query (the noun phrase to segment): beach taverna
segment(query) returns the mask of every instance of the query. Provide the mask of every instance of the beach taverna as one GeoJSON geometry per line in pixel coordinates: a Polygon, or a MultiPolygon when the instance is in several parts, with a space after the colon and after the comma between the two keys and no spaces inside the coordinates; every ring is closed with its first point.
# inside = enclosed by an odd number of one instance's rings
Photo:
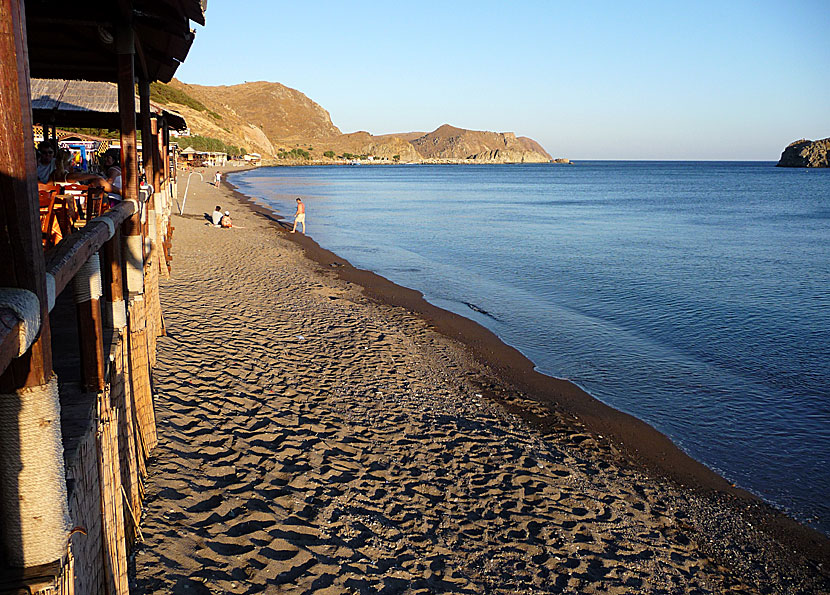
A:
{"type": "MultiPolygon", "coordinates": [[[[150,372],[155,356],[155,339],[164,332],[158,296],[158,277],[168,274],[170,228],[168,220],[175,183],[169,155],[169,127],[175,116],[150,107],[149,83],[170,80],[194,41],[190,20],[204,24],[205,0],[158,0],[60,3],[31,0],[0,0],[0,425],[0,593],[127,593],[127,555],[138,536],[146,459],[156,443],[150,372]],[[58,124],[119,128],[124,200],[44,252],[39,209],[33,123],[44,124],[44,135],[54,138],[58,124]],[[68,106],[60,101],[33,109],[32,77],[62,80],[64,93],[81,81],[106,82],[118,109],[98,109],[101,105],[68,106]],[[152,187],[140,189],[135,130],[140,122],[144,144],[142,168],[152,187]]],[[[87,99],[102,98],[90,89],[87,99]]]]}

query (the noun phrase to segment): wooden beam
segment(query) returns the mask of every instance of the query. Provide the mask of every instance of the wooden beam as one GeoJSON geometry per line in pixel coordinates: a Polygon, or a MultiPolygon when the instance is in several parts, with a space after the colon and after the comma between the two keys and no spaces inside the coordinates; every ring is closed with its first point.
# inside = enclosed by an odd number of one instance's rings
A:
{"type": "Polygon", "coordinates": [[[0,286],[23,288],[33,292],[39,299],[41,307],[41,333],[27,354],[13,361],[0,376],[0,393],[11,393],[21,388],[45,385],[52,377],[52,357],[44,258],[42,248],[36,176],[35,151],[32,135],[32,119],[25,14],[22,0],[0,0],[0,237],[0,244],[9,251],[3,255],[4,264],[0,268],[0,286]]]}
{"type": "MultiPolygon", "coordinates": [[[[121,119],[122,184],[122,197],[128,200],[133,199],[140,205],[136,148],[135,85],[133,48],[133,33],[130,28],[119,31],[118,46],[118,83],[119,111],[121,119]]],[[[126,220],[122,228],[125,252],[127,284],[129,292],[143,293],[144,243],[140,209],[126,220]]]]}
{"type": "Polygon", "coordinates": [[[104,297],[110,302],[114,302],[123,301],[125,293],[123,270],[123,258],[121,248],[121,237],[120,230],[116,229],[114,236],[105,244],[102,252],[104,264],[103,263],[104,281],[104,297]]]}
{"type": "MultiPolygon", "coordinates": [[[[133,55],[129,53],[119,53],[118,58],[118,93],[121,139],[122,191],[122,197],[126,200],[132,199],[138,201],[139,197],[138,172],[136,150],[136,129],[133,55]]],[[[126,235],[135,235],[140,234],[140,213],[136,212],[125,224],[129,228],[125,230],[126,235]]]]}
{"type": "Polygon", "coordinates": [[[104,366],[104,341],[100,298],[93,298],[76,304],[76,308],[78,323],[82,387],[89,392],[97,392],[103,390],[105,385],[104,366]]]}
{"type": "Polygon", "coordinates": [[[163,169],[160,148],[160,144],[161,140],[159,134],[158,117],[154,117],[151,122],[151,136],[152,142],[150,146],[152,149],[152,158],[154,170],[154,177],[152,183],[155,191],[160,192],[163,179],[163,169]]]}
{"type": "Polygon", "coordinates": [[[152,117],[150,105],[150,82],[145,78],[139,78],[139,94],[140,112],[142,128],[142,162],[146,179],[148,183],[153,184],[155,167],[153,162],[151,123],[152,117]]]}
{"type": "Polygon", "coordinates": [[[60,294],[85,262],[107,242],[109,235],[109,226],[103,220],[108,219],[118,235],[118,228],[137,211],[133,202],[122,202],[99,217],[92,220],[80,230],[72,234],[46,253],[46,271],[55,278],[56,294],[60,294]]]}
{"type": "Polygon", "coordinates": [[[135,80],[132,54],[118,54],[118,94],[121,136],[122,198],[126,200],[138,200],[139,194],[136,130],[135,97],[135,80]]]}
{"type": "Polygon", "coordinates": [[[163,116],[162,120],[163,124],[163,157],[165,173],[165,176],[171,178],[175,178],[175,171],[171,170],[170,157],[170,150],[169,152],[170,144],[169,123],[166,116],[163,116]]]}
{"type": "Polygon", "coordinates": [[[140,38],[136,36],[135,41],[135,55],[137,59],[139,68],[139,80],[149,80],[149,71],[142,44],[140,38]]]}

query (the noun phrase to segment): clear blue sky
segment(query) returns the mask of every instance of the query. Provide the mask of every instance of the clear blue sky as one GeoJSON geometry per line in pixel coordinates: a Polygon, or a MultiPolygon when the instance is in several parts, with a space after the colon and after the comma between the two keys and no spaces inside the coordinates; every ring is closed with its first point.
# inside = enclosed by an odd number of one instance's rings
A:
{"type": "Polygon", "coordinates": [[[581,2],[430,1],[408,2],[275,2],[271,0],[209,0],[205,27],[196,26],[196,41],[176,77],[185,82],[212,85],[269,80],[300,90],[330,112],[334,124],[344,132],[366,130],[374,134],[433,130],[443,123],[478,130],[512,131],[538,140],[552,155],[580,159],[694,159],[777,160],[784,147],[794,139],[830,137],[830,0],[581,2]]]}

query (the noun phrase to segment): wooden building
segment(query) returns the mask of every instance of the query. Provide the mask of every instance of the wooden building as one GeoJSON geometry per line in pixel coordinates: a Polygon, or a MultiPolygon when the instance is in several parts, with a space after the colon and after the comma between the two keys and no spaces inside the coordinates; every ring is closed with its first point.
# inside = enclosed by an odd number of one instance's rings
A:
{"type": "MultiPolygon", "coordinates": [[[[118,88],[115,83],[100,81],[49,79],[31,78],[31,101],[34,124],[41,124],[45,131],[59,123],[63,126],[72,127],[106,128],[116,130],[120,129],[120,118],[118,88]]],[[[148,115],[151,119],[163,116],[172,130],[187,130],[186,122],[180,114],[149,100],[148,115]]],[[[136,119],[139,130],[143,127],[144,115],[140,109],[140,97],[135,97],[136,119]]]]}
{"type": "Polygon", "coordinates": [[[220,167],[226,165],[228,161],[227,153],[210,151],[198,151],[192,147],[187,147],[179,152],[179,160],[181,165],[189,167],[220,167]]]}
{"type": "Polygon", "coordinates": [[[127,554],[138,537],[146,461],[156,442],[151,380],[156,337],[163,332],[157,280],[168,273],[170,232],[169,215],[174,185],[168,154],[170,116],[150,108],[149,82],[170,80],[195,39],[189,22],[204,24],[205,0],[78,0],[70,3],[47,0],[0,0],[0,425],[0,593],[128,593],[127,554]],[[115,83],[116,111],[86,110],[87,125],[68,118],[68,110],[52,109],[37,115],[49,129],[62,125],[120,129],[122,201],[44,252],[32,127],[34,120],[31,78],[115,83]],[[143,170],[154,191],[140,190],[135,132],[140,124],[144,141],[143,170]]]}

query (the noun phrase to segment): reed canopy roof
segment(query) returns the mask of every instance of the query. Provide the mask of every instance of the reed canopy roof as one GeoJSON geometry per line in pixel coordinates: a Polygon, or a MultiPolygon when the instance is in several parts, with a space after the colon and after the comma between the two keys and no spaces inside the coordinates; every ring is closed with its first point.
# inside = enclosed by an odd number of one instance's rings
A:
{"type": "Polygon", "coordinates": [[[194,33],[190,26],[190,21],[205,25],[206,0],[25,0],[26,24],[31,77],[115,82],[117,78],[117,54],[134,43],[136,62],[136,75],[151,81],[158,80],[166,83],[171,80],[179,64],[185,59],[194,40],[194,33]]]}
{"type": "MultiPolygon", "coordinates": [[[[115,83],[108,82],[31,78],[31,93],[33,121],[40,124],[54,123],[58,125],[74,127],[120,128],[120,120],[117,87],[115,83]]],[[[151,100],[150,111],[156,114],[165,115],[170,127],[180,131],[187,128],[186,122],[180,114],[166,109],[151,100]]],[[[137,108],[137,122],[140,126],[142,120],[140,112],[137,108]]],[[[138,109],[139,103],[138,97],[135,103],[138,109]]]]}

